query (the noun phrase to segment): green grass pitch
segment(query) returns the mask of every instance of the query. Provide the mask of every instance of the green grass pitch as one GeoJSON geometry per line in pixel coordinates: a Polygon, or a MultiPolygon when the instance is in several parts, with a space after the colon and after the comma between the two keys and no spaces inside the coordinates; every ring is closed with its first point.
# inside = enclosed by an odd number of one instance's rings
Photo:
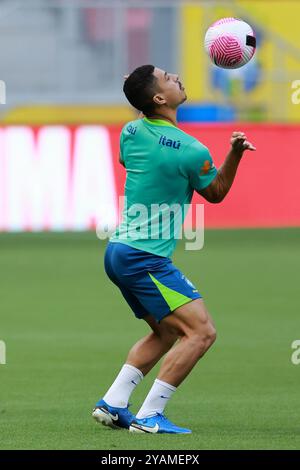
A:
{"type": "MultiPolygon", "coordinates": [[[[4,234],[0,236],[0,339],[7,343],[7,365],[0,365],[0,449],[279,449],[300,449],[299,406],[300,367],[291,363],[291,343],[300,337],[299,263],[300,259],[300,229],[273,230],[207,231],[204,251],[184,251],[183,245],[179,245],[173,261],[199,288],[216,323],[219,339],[174,395],[167,409],[167,416],[177,424],[191,428],[194,434],[186,436],[156,435],[132,435],[125,431],[114,431],[96,424],[90,416],[94,403],[108,388],[122,364],[131,345],[147,332],[147,325],[135,319],[118,290],[106,278],[103,268],[104,243],[97,240],[95,234],[4,234]]],[[[133,411],[137,410],[152,383],[156,373],[156,368],[139,386],[132,397],[133,411]]]]}

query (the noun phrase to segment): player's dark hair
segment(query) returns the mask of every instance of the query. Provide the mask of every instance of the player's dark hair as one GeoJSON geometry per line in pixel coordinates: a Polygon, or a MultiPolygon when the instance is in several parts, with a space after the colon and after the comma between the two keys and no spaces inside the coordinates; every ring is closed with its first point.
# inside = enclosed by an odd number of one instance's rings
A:
{"type": "Polygon", "coordinates": [[[155,104],[153,101],[153,97],[156,92],[156,87],[157,79],[153,74],[155,66],[151,65],[144,65],[135,69],[129,76],[125,81],[123,86],[123,90],[130,104],[135,108],[140,111],[142,111],[145,116],[149,115],[154,110],[155,104]]]}

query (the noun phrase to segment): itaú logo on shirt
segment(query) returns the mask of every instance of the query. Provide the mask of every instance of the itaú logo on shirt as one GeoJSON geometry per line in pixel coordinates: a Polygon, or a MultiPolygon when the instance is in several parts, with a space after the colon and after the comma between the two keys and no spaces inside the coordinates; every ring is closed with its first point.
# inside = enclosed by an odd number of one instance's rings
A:
{"type": "Polygon", "coordinates": [[[181,143],[179,140],[175,141],[176,140],[169,139],[165,136],[161,136],[159,140],[159,144],[164,146],[171,147],[175,149],[179,149],[181,144],[181,143]]]}
{"type": "Polygon", "coordinates": [[[130,126],[127,126],[127,130],[130,134],[135,135],[136,133],[137,127],[132,125],[128,125],[130,126]]]}

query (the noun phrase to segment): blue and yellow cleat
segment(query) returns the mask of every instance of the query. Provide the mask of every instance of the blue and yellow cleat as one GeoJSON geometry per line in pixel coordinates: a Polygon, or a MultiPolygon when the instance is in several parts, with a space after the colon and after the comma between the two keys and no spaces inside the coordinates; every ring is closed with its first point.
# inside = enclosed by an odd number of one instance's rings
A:
{"type": "Polygon", "coordinates": [[[107,404],[104,400],[100,400],[100,401],[96,403],[95,407],[92,413],[92,417],[98,422],[106,426],[108,426],[114,429],[118,429],[122,428],[129,429],[131,422],[135,419],[135,415],[134,415],[129,411],[128,407],[124,408],[112,407],[107,404]]]}
{"type": "Polygon", "coordinates": [[[182,434],[190,434],[192,431],[188,429],[179,427],[175,425],[171,422],[162,414],[157,413],[157,414],[148,418],[139,419],[135,418],[132,422],[129,428],[129,432],[140,433],[159,433],[182,434]]]}

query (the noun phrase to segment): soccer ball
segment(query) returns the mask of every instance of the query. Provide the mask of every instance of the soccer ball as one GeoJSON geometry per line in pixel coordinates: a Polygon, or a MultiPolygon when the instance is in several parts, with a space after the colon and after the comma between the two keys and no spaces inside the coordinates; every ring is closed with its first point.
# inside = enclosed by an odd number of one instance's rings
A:
{"type": "Polygon", "coordinates": [[[239,68],[248,63],[255,53],[256,47],[256,39],[253,31],[249,24],[239,19],[230,17],[221,19],[211,25],[205,36],[205,49],[213,63],[219,67],[227,69],[234,69],[239,68]]]}

